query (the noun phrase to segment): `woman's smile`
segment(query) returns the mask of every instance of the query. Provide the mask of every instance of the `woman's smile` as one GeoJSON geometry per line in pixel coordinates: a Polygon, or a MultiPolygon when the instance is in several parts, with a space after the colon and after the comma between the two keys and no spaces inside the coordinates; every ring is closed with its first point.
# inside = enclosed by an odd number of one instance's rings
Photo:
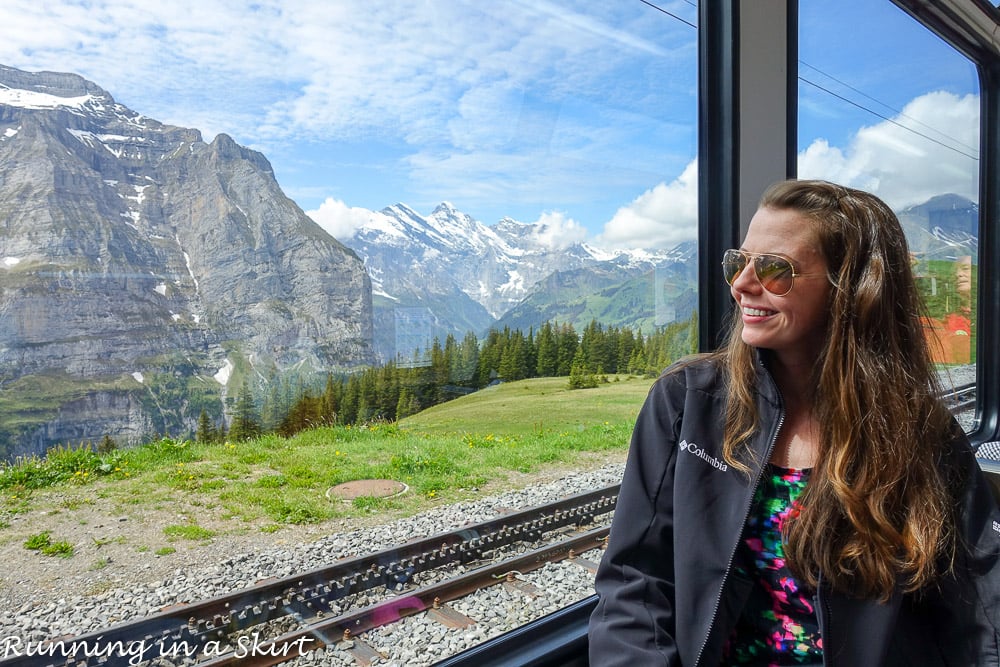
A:
{"type": "Polygon", "coordinates": [[[755,318],[768,317],[777,314],[778,311],[761,309],[743,305],[742,310],[744,318],[755,318]]]}

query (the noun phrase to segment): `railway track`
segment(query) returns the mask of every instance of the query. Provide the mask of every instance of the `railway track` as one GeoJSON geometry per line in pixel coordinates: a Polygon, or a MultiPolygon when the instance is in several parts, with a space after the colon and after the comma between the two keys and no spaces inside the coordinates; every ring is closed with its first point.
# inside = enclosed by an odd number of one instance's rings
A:
{"type": "Polygon", "coordinates": [[[427,612],[442,625],[458,628],[470,625],[476,621],[447,606],[448,602],[491,586],[503,583],[514,587],[523,586],[528,593],[534,586],[521,580],[519,574],[559,560],[576,560],[589,569],[593,563],[579,559],[576,553],[599,548],[610,530],[604,526],[492,565],[481,567],[432,585],[326,620],[319,620],[269,641],[263,641],[257,636],[238,638],[233,650],[222,656],[198,664],[202,667],[226,667],[234,665],[261,667],[278,664],[299,656],[308,651],[343,642],[349,645],[347,649],[361,665],[367,665],[380,656],[377,651],[358,638],[364,633],[410,615],[427,612]]]}
{"type": "Polygon", "coordinates": [[[957,386],[950,390],[941,393],[941,398],[953,414],[957,414],[974,408],[976,403],[976,396],[977,384],[972,382],[957,386]]]}
{"type": "Polygon", "coordinates": [[[502,582],[516,586],[516,572],[527,572],[549,562],[566,559],[599,546],[608,529],[606,525],[583,530],[613,511],[619,489],[616,485],[412,542],[282,579],[264,581],[234,593],[192,603],[171,606],[156,614],[82,635],[33,644],[7,645],[0,666],[39,667],[70,665],[77,667],[132,667],[167,658],[170,664],[217,666],[234,664],[263,665],[277,664],[324,646],[348,640],[358,663],[365,664],[375,657],[357,637],[362,633],[413,614],[428,613],[445,623],[452,614],[445,603],[480,588],[502,582]]]}

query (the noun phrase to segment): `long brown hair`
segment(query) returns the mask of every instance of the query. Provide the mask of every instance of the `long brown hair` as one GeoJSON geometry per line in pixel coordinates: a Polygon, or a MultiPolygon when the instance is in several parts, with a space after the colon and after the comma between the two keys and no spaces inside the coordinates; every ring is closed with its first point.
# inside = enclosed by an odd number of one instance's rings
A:
{"type": "MultiPolygon", "coordinates": [[[[814,371],[813,413],[822,428],[817,463],[795,511],[783,527],[789,566],[804,583],[816,588],[819,572],[829,586],[855,596],[887,600],[900,581],[906,591],[916,590],[931,582],[954,553],[950,495],[938,453],[951,434],[952,418],[937,398],[938,386],[921,320],[923,306],[916,287],[905,237],[898,219],[883,201],[868,193],[821,181],[789,181],[777,183],[762,196],[760,208],[797,211],[812,224],[833,285],[827,337],[814,371]]],[[[746,470],[744,442],[760,427],[754,396],[755,352],[741,340],[741,319],[734,317],[728,343],[722,354],[730,390],[723,455],[733,466],[746,470]]]]}

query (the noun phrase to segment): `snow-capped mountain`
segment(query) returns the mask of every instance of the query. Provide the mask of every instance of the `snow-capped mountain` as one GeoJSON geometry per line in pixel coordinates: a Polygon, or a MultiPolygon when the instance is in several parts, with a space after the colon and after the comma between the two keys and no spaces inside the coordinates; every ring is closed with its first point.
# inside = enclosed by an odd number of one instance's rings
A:
{"type": "Polygon", "coordinates": [[[325,372],[372,363],[371,286],[359,257],[323,231],[281,191],[267,158],[222,134],[206,144],[198,130],[165,125],[116,103],[109,93],[77,75],[48,72],[30,73],[0,65],[0,374],[5,405],[19,408],[0,411],[0,458],[42,453],[53,443],[74,444],[110,436],[122,444],[158,433],[193,433],[202,410],[217,423],[222,420],[229,383],[251,374],[325,372]]]}
{"type": "MultiPolygon", "coordinates": [[[[567,322],[581,328],[593,318],[604,323],[645,330],[690,317],[697,304],[696,248],[693,243],[684,243],[669,251],[606,251],[585,243],[557,243],[558,232],[543,223],[524,223],[505,217],[490,227],[444,202],[426,216],[401,203],[370,214],[368,222],[343,242],[361,256],[374,285],[375,350],[384,360],[426,345],[435,337],[442,341],[449,332],[460,338],[469,330],[481,335],[491,326],[528,329],[549,321],[567,322]]],[[[978,205],[965,198],[946,193],[899,212],[913,253],[921,258],[951,260],[977,253],[978,205]]]]}
{"type": "Polygon", "coordinates": [[[425,217],[403,204],[389,206],[371,217],[371,221],[344,242],[361,256],[372,278],[375,293],[391,299],[400,298],[399,288],[429,287],[428,278],[438,278],[453,284],[496,319],[523,299],[535,284],[554,272],[612,260],[624,268],[648,268],[668,257],[668,253],[645,253],[625,251],[607,252],[584,243],[560,246],[550,243],[545,225],[522,223],[507,217],[489,227],[445,202],[425,217]]]}
{"type": "Polygon", "coordinates": [[[936,196],[919,205],[909,207],[898,213],[899,218],[906,230],[910,249],[919,256],[931,259],[955,260],[963,256],[977,257],[978,251],[978,231],[979,215],[978,204],[964,197],[954,194],[946,194],[936,196]]]}
{"type": "Polygon", "coordinates": [[[523,301],[537,286],[554,273],[599,266],[620,276],[622,281],[672,259],[671,252],[605,251],[584,243],[558,244],[552,229],[544,223],[523,223],[506,217],[490,227],[444,202],[425,216],[400,203],[370,214],[369,221],[343,242],[362,258],[372,280],[375,311],[376,349],[385,359],[396,356],[395,341],[400,310],[427,309],[423,320],[430,323],[428,336],[443,339],[449,332],[460,338],[467,330],[482,333],[499,318],[523,301]]]}
{"type": "Polygon", "coordinates": [[[525,331],[547,321],[571,324],[580,333],[594,320],[605,326],[625,327],[648,334],[656,328],[689,318],[697,308],[697,245],[693,241],[680,244],[664,256],[651,268],[640,263],[632,263],[624,256],[574,269],[555,272],[535,285],[524,300],[501,317],[494,326],[498,328],[508,327],[525,331]]]}

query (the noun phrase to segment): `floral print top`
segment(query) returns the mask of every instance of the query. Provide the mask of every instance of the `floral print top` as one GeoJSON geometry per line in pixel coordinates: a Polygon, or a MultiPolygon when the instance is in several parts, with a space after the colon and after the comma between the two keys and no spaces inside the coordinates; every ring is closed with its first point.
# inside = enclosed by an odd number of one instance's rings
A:
{"type": "Polygon", "coordinates": [[[822,665],[822,641],[813,604],[812,591],[806,590],[797,582],[786,565],[781,533],[783,521],[793,509],[796,498],[806,486],[809,470],[784,468],[769,463],[756,491],[743,536],[741,564],[736,568],[738,575],[753,581],[753,589],[726,649],[724,664],[761,666],[784,665],[822,665]]]}

